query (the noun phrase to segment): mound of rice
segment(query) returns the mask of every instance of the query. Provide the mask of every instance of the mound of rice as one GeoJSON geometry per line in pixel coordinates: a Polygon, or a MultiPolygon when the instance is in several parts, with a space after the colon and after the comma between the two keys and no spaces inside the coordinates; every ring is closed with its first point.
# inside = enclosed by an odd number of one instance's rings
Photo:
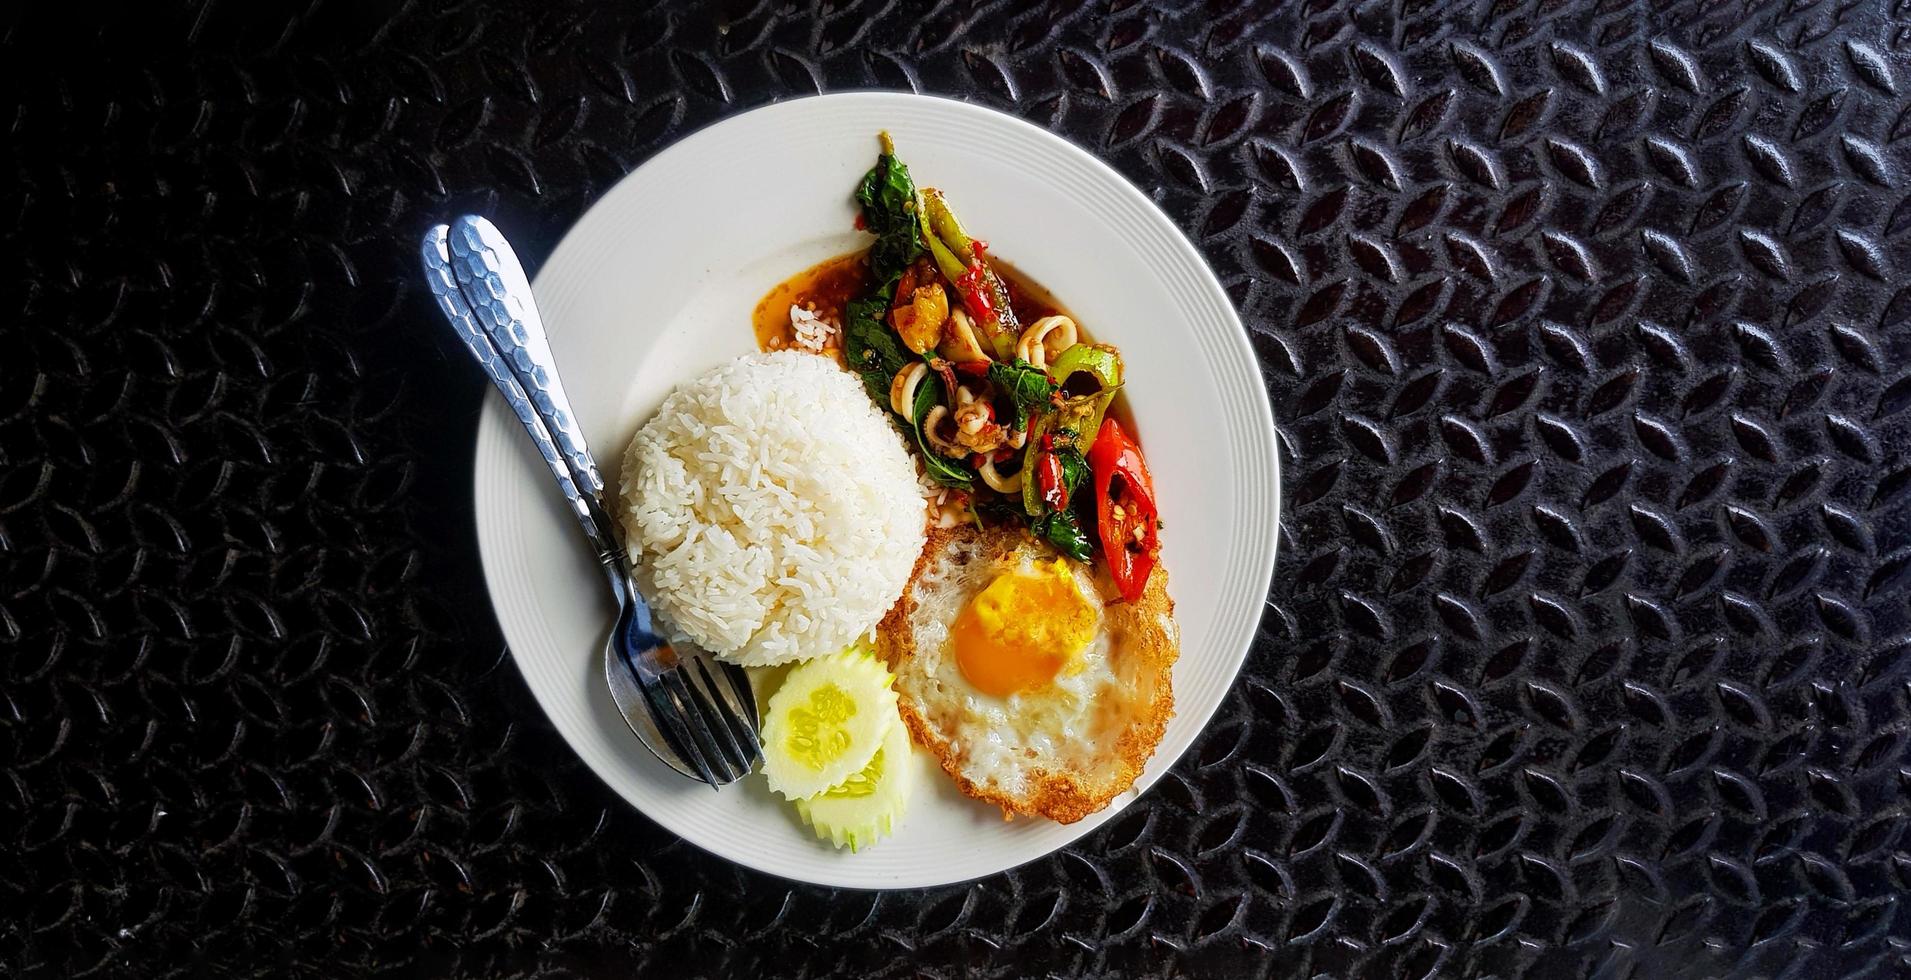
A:
{"type": "Polygon", "coordinates": [[[925,541],[925,511],[914,465],[897,430],[876,407],[857,378],[828,359],[794,350],[744,356],[679,387],[630,442],[622,468],[623,524],[640,583],[656,611],[705,649],[745,666],[776,664],[838,651],[872,630],[901,594],[925,541]]]}

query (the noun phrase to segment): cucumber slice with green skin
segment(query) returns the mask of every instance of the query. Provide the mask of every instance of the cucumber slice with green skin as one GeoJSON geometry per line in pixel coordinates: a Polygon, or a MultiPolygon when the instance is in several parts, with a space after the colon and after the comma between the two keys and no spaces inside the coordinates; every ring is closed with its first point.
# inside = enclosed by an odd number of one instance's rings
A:
{"type": "Polygon", "coordinates": [[[890,672],[869,651],[853,648],[837,654],[816,658],[793,669],[770,700],[762,731],[764,758],[763,768],[770,789],[792,800],[812,797],[844,782],[867,766],[890,730],[901,725],[890,672]]]}
{"type": "Polygon", "coordinates": [[[798,800],[795,804],[800,817],[820,838],[830,840],[838,849],[846,846],[855,852],[892,833],[912,791],[916,768],[912,763],[910,738],[905,726],[897,721],[868,765],[843,783],[809,799],[798,800]]]}

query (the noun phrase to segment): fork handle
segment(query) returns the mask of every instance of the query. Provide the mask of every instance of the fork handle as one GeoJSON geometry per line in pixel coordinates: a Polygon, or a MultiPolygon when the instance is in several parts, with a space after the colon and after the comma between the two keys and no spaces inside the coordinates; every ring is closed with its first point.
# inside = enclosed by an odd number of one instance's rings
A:
{"type": "MultiPolygon", "coordinates": [[[[536,364],[529,353],[517,354],[522,345],[504,347],[497,342],[498,332],[487,329],[486,320],[496,315],[501,300],[475,310],[459,285],[456,267],[460,262],[452,228],[440,224],[426,233],[421,250],[427,283],[448,323],[498,390],[532,440],[589,539],[601,563],[609,565],[623,558],[611,521],[598,502],[603,484],[575,423],[553,367],[540,323],[537,332],[544,363],[543,375],[555,389],[555,397],[532,398],[524,381],[535,383],[536,374],[523,368],[536,364]],[[553,425],[560,419],[571,422],[568,429],[553,425]]],[[[524,275],[513,254],[509,263],[521,282],[524,275]]],[[[535,308],[530,309],[531,322],[537,322],[535,308]]],[[[529,296],[528,284],[518,294],[529,296]]]]}

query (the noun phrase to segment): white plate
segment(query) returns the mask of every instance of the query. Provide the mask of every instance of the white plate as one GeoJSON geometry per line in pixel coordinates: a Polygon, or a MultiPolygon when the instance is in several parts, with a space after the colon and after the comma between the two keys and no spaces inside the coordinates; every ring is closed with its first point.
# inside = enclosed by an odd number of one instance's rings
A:
{"type": "MultiPolygon", "coordinates": [[[[569,393],[606,478],[614,480],[629,437],[676,383],[753,348],[751,310],[772,285],[816,262],[869,244],[853,227],[852,187],[877,156],[876,132],[887,128],[919,184],[944,188],[968,227],[1067,306],[1095,337],[1120,346],[1127,364],[1126,396],[1157,483],[1167,569],[1184,643],[1173,677],[1177,711],[1136,791],[1151,785],[1189,746],[1229,689],[1255,634],[1274,563],[1279,481],[1273,424],[1255,356],[1229,300],[1195,249],[1148,199],[1104,163],[1055,135],[1007,115],[956,101],[892,93],[853,93],[766,106],[703,129],[662,152],[617,185],[567,234],[533,284],[569,393]]],[[[603,684],[600,651],[613,607],[547,472],[501,400],[489,397],[478,428],[474,506],[483,565],[499,622],[527,683],[559,732],[602,779],[662,827],[719,856],[771,874],[826,885],[865,888],[921,887],[971,879],[1014,867],[1066,845],[1116,814],[1135,794],[1072,826],[1034,818],[1005,823],[998,810],[963,798],[919,750],[922,784],[897,835],[857,855],[820,843],[755,775],[718,793],[683,778],[654,760],[624,726],[603,684]]]]}

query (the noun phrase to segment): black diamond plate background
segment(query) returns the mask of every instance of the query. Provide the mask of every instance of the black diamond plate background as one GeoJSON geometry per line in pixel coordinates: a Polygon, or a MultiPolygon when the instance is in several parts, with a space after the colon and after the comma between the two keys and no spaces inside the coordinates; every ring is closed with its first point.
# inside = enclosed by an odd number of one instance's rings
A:
{"type": "Polygon", "coordinates": [[[4,17],[5,304],[0,341],[0,968],[9,976],[1149,975],[1153,976],[1848,977],[1907,970],[1911,688],[1911,14],[1902,0],[1429,0],[1048,4],[522,4],[205,2],[108,12],[22,4],[4,17]],[[704,123],[776,99],[873,85],[955,95],[1035,120],[1096,151],[1152,195],[1206,253],[1248,322],[1280,423],[1286,473],[1283,553],[1257,649],[1211,728],[1151,796],[1062,854],[970,886],[878,895],[804,887],[738,870],[672,839],[597,784],[541,719],[487,615],[469,519],[470,447],[481,382],[435,320],[411,258],[420,228],[463,210],[493,214],[535,265],[593,200],[651,153],[704,123]]]}

